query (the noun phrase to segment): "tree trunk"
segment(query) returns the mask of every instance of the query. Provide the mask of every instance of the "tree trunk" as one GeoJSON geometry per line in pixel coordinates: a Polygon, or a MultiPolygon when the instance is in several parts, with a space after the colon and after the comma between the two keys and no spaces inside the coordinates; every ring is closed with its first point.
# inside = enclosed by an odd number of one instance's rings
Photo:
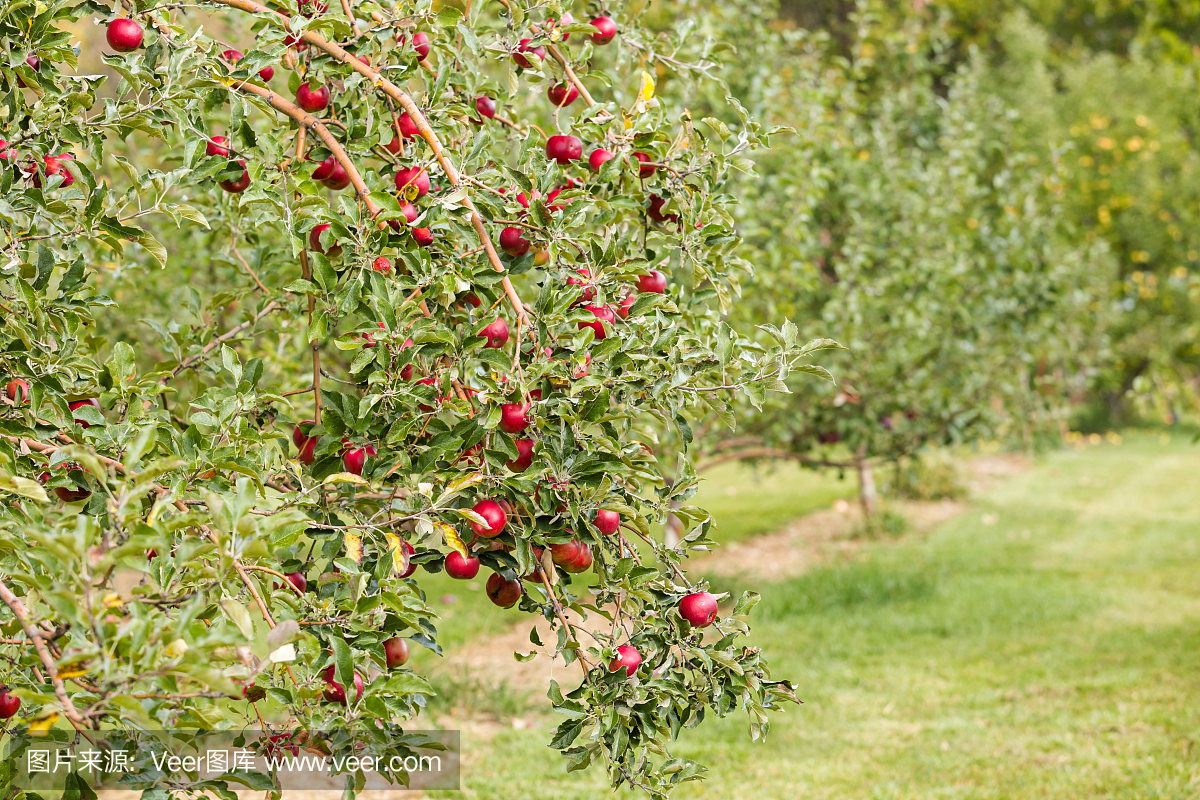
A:
{"type": "Polygon", "coordinates": [[[856,454],[856,464],[859,480],[859,497],[865,519],[869,519],[874,516],[877,510],[877,494],[872,465],[866,456],[865,447],[860,447],[856,454]]]}

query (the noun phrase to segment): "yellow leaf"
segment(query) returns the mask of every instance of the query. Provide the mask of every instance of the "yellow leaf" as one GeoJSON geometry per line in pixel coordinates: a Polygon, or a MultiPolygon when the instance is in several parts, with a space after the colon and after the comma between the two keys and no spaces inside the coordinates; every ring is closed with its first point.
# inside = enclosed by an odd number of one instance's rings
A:
{"type": "Polygon", "coordinates": [[[357,534],[350,531],[345,531],[343,535],[345,553],[346,557],[351,559],[358,564],[362,563],[364,555],[363,545],[361,537],[357,534]]]}
{"type": "Polygon", "coordinates": [[[323,484],[343,483],[347,483],[364,486],[370,485],[368,481],[360,476],[346,472],[342,472],[328,476],[323,482],[323,484]]]}
{"type": "Polygon", "coordinates": [[[642,84],[641,88],[639,92],[639,97],[643,102],[647,102],[653,98],[655,93],[655,86],[653,78],[650,74],[643,70],[641,74],[642,84]]]}
{"type": "Polygon", "coordinates": [[[446,523],[436,520],[433,524],[438,531],[442,533],[447,545],[464,557],[468,557],[468,553],[466,547],[454,527],[446,523]]]}
{"type": "Polygon", "coordinates": [[[409,566],[408,554],[404,551],[401,538],[391,531],[385,531],[385,538],[389,547],[393,554],[393,569],[398,578],[406,571],[409,566]]]}
{"type": "Polygon", "coordinates": [[[59,713],[53,712],[48,715],[32,721],[29,726],[29,733],[37,735],[44,734],[52,728],[59,718],[59,713]]]}

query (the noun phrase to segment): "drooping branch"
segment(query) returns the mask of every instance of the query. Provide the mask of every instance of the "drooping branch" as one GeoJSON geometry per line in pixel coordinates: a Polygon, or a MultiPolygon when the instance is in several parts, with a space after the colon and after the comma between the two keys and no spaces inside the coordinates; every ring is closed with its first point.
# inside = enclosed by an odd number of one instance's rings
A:
{"type": "Polygon", "coordinates": [[[26,635],[32,643],[53,684],[56,695],[68,720],[77,728],[88,727],[87,721],[81,716],[66,691],[64,683],[58,675],[56,663],[43,641],[41,632],[30,622],[28,611],[19,598],[15,595],[0,578],[0,598],[15,616],[26,635]]]}

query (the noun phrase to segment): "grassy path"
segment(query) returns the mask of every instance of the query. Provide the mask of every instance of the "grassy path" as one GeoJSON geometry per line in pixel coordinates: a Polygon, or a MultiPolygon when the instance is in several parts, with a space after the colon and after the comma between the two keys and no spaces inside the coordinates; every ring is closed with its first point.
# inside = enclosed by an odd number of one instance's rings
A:
{"type": "MultiPolygon", "coordinates": [[[[712,765],[709,781],[684,787],[674,797],[756,798],[1200,798],[1200,448],[1181,440],[1167,446],[1155,438],[1138,438],[1121,445],[1058,453],[982,497],[974,509],[919,539],[870,545],[854,563],[759,588],[765,598],[754,614],[754,641],[767,649],[778,674],[792,677],[806,705],[775,717],[775,727],[766,745],[750,745],[739,715],[686,733],[678,751],[712,765]]],[[[598,771],[567,776],[558,757],[544,746],[555,718],[533,714],[531,729],[468,730],[464,743],[470,755],[461,797],[547,799],[612,797],[598,771]]]]}

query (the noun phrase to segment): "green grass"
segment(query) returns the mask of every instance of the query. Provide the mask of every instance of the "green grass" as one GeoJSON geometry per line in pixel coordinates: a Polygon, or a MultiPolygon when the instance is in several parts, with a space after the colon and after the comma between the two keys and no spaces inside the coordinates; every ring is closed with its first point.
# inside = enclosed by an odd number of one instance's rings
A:
{"type": "MultiPolygon", "coordinates": [[[[1198,798],[1200,789],[1200,449],[1182,439],[1163,445],[1156,436],[1131,437],[1123,444],[1056,453],[984,496],[973,509],[925,536],[868,544],[858,561],[759,588],[765,597],[753,616],[753,641],[768,651],[776,676],[792,677],[805,704],[776,717],[767,744],[751,745],[738,715],[686,732],[676,751],[710,765],[709,780],[683,787],[674,797],[764,798],[1198,798]]],[[[545,714],[531,730],[498,729],[481,738],[467,729],[463,798],[575,799],[611,796],[601,770],[566,775],[562,760],[545,746],[556,719],[545,714]]],[[[761,513],[756,499],[741,507],[746,518],[761,513]]]]}

